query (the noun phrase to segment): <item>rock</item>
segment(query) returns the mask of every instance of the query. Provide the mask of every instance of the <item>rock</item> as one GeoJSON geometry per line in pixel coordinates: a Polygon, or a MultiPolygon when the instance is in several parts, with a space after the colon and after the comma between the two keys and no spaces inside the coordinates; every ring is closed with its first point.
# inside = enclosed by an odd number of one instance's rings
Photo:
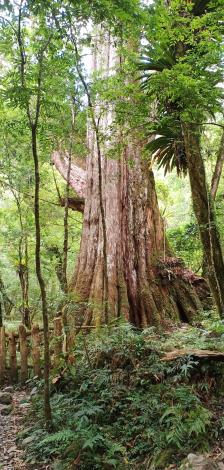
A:
{"type": "Polygon", "coordinates": [[[37,394],[38,393],[38,389],[39,388],[35,387],[31,390],[30,395],[31,396],[33,396],[37,394]]]}
{"type": "Polygon", "coordinates": [[[20,403],[20,408],[28,408],[32,405],[30,403],[26,402],[22,403],[20,403]]]}
{"type": "Polygon", "coordinates": [[[13,386],[8,386],[4,388],[3,392],[13,393],[14,391],[14,390],[13,386]]]}
{"type": "Polygon", "coordinates": [[[32,442],[33,442],[35,438],[34,437],[33,435],[29,436],[27,438],[23,439],[22,444],[21,442],[21,447],[24,448],[32,442]]]}
{"type": "Polygon", "coordinates": [[[53,465],[52,469],[53,467],[53,470],[63,470],[63,461],[59,460],[55,460],[57,461],[54,461],[53,465]]]}
{"type": "Polygon", "coordinates": [[[7,392],[0,392],[0,404],[7,405],[11,404],[12,402],[12,397],[11,393],[7,392]]]}
{"type": "Polygon", "coordinates": [[[193,453],[188,455],[185,461],[181,467],[181,470],[222,470],[222,467],[220,467],[220,463],[214,461],[207,457],[208,456],[197,454],[193,454],[193,453]]]}
{"type": "Polygon", "coordinates": [[[0,409],[0,414],[3,416],[9,415],[13,410],[13,406],[11,405],[3,405],[0,409]]]}
{"type": "Polygon", "coordinates": [[[187,457],[188,462],[192,465],[193,464],[195,465],[196,464],[198,465],[203,463],[205,459],[206,458],[202,455],[199,455],[195,454],[191,453],[193,454],[189,454],[187,457]]]}
{"type": "Polygon", "coordinates": [[[9,454],[12,453],[16,452],[17,448],[16,446],[13,446],[9,448],[8,451],[9,454]]]}

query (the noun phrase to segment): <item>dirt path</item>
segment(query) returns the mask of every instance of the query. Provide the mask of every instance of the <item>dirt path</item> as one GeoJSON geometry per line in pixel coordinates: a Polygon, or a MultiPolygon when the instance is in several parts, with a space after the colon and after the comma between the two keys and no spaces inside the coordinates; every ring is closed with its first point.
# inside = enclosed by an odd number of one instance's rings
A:
{"type": "Polygon", "coordinates": [[[6,416],[2,416],[0,412],[0,470],[30,470],[30,467],[24,462],[23,457],[23,451],[17,447],[16,438],[17,434],[22,428],[22,420],[27,409],[21,402],[27,398],[26,392],[22,391],[12,391],[13,401],[13,409],[12,413],[6,416]]]}

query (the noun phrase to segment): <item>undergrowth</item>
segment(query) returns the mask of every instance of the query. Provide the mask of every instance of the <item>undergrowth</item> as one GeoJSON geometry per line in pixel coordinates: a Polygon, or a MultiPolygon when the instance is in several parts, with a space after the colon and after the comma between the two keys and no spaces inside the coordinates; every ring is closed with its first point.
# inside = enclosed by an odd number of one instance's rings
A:
{"type": "Polygon", "coordinates": [[[73,469],[163,469],[171,463],[178,464],[189,452],[206,451],[213,443],[222,437],[224,421],[219,403],[223,385],[223,363],[203,360],[199,362],[189,356],[171,362],[161,361],[163,351],[177,347],[198,347],[206,349],[216,341],[219,345],[219,349],[223,349],[222,331],[219,331],[219,339],[208,332],[202,324],[201,328],[191,327],[160,335],[152,328],[141,332],[135,332],[129,325],[108,331],[104,329],[84,337],[81,333],[77,338],[75,353],[75,364],[55,372],[51,391],[54,431],[50,435],[44,430],[43,405],[40,394],[34,395],[32,400],[35,419],[32,434],[33,439],[28,446],[27,457],[28,461],[52,462],[54,470],[73,469]]]}

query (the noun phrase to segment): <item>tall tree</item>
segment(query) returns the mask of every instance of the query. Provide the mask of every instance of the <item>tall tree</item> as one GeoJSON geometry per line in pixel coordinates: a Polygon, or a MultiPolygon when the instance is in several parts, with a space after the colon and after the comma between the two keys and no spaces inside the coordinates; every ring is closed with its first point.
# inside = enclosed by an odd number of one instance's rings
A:
{"type": "MultiPolygon", "coordinates": [[[[40,201],[39,197],[40,187],[40,178],[38,144],[38,135],[42,102],[46,55],[52,38],[52,30],[50,24],[46,22],[46,18],[40,15],[34,20],[30,14],[26,0],[21,0],[18,5],[11,6],[6,4],[6,12],[8,10],[9,17],[4,16],[2,19],[4,24],[5,40],[8,47],[11,41],[12,51],[6,50],[6,57],[10,56],[12,68],[6,78],[6,94],[9,93],[11,102],[13,102],[25,112],[29,131],[30,141],[34,167],[34,208],[35,230],[35,258],[36,274],[40,290],[42,305],[42,312],[44,331],[44,399],[46,426],[49,428],[51,424],[51,414],[49,384],[50,358],[49,343],[48,311],[45,280],[43,276],[41,258],[41,237],[40,214],[40,201]],[[9,92],[9,82],[12,87],[9,92]]],[[[24,273],[19,272],[22,283],[24,280],[24,273]]]]}
{"type": "Polygon", "coordinates": [[[41,99],[43,88],[44,60],[52,35],[50,30],[48,35],[45,28],[44,36],[41,27],[46,26],[40,22],[40,30],[39,32],[42,36],[42,40],[37,55],[36,53],[37,64],[36,91],[36,95],[32,95],[32,100],[35,99],[35,104],[33,104],[27,95],[28,90],[27,85],[27,63],[26,48],[24,40],[23,23],[23,1],[21,1],[18,14],[18,22],[17,37],[20,60],[19,64],[20,70],[21,90],[24,95],[24,105],[26,110],[31,140],[32,152],[34,164],[35,187],[34,202],[35,229],[36,233],[36,246],[35,253],[36,273],[40,289],[42,304],[42,311],[44,331],[44,399],[46,426],[50,428],[52,421],[51,415],[50,396],[49,384],[50,362],[49,335],[47,299],[45,282],[42,274],[41,257],[41,235],[39,199],[40,185],[39,157],[38,152],[38,132],[39,120],[41,109],[41,99]]]}
{"type": "Polygon", "coordinates": [[[220,2],[191,2],[179,0],[177,2],[171,1],[166,6],[158,2],[152,10],[151,23],[152,28],[148,30],[149,45],[143,58],[141,66],[145,72],[143,86],[157,101],[157,125],[154,125],[153,133],[161,134],[150,146],[155,156],[166,169],[172,169],[175,165],[178,171],[188,171],[190,181],[194,213],[198,223],[210,287],[219,313],[224,316],[224,265],[222,251],[213,202],[209,191],[200,141],[204,123],[209,115],[213,116],[216,111],[221,111],[220,103],[221,93],[218,85],[222,77],[221,64],[221,48],[222,38],[219,20],[222,10],[220,2]],[[162,14],[163,20],[162,25],[160,19],[162,14]]]}
{"type": "MultiPolygon", "coordinates": [[[[83,228],[79,258],[70,288],[76,295],[75,325],[86,324],[98,324],[124,317],[137,326],[158,325],[170,320],[178,320],[191,321],[202,307],[201,303],[194,288],[194,284],[201,281],[185,268],[172,254],[166,240],[163,223],[159,213],[153,174],[143,156],[143,137],[140,132],[122,127],[117,121],[116,114],[110,101],[110,94],[106,91],[107,101],[102,101],[98,88],[95,96],[90,89],[86,80],[82,78],[84,89],[88,86],[87,95],[91,97],[88,103],[90,108],[88,138],[89,155],[87,159],[85,172],[72,162],[70,183],[80,197],[85,197],[83,228]],[[106,259],[108,282],[108,290],[105,296],[105,255],[106,259]],[[99,189],[99,174],[101,170],[101,184],[99,189]],[[102,202],[104,211],[102,215],[101,206],[102,202]],[[107,302],[107,310],[105,313],[105,302],[107,302]]],[[[103,30],[95,43],[93,55],[93,71],[95,76],[99,76],[102,84],[108,78],[111,86],[116,89],[116,83],[110,77],[121,64],[111,35],[103,30]]],[[[53,157],[54,163],[65,178],[68,161],[63,153],[54,152],[53,157]]],[[[130,87],[126,92],[128,106],[136,107],[136,95],[133,100],[129,97],[130,87]]]]}

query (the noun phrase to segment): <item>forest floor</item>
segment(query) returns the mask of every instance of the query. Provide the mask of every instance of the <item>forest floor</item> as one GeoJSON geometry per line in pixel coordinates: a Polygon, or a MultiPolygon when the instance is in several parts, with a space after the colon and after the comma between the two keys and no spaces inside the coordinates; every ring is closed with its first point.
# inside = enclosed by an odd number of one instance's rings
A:
{"type": "Polygon", "coordinates": [[[63,366],[56,377],[52,376],[51,391],[51,401],[54,424],[54,432],[49,435],[44,426],[42,385],[37,382],[35,378],[29,384],[27,390],[12,388],[13,412],[7,416],[2,416],[0,407],[0,470],[40,470],[54,468],[61,469],[76,468],[76,464],[88,469],[109,468],[128,469],[188,470],[224,470],[224,324],[219,321],[206,321],[196,327],[185,325],[159,333],[153,328],[137,333],[130,327],[122,327],[108,337],[103,331],[97,334],[93,333],[87,336],[84,344],[82,335],[77,337],[76,352],[76,365],[70,368],[63,366]]]}
{"type": "Polygon", "coordinates": [[[23,451],[17,447],[17,433],[22,430],[22,424],[23,418],[27,408],[27,395],[26,391],[22,390],[16,390],[12,392],[13,401],[12,399],[13,411],[9,415],[3,416],[0,412],[0,470],[21,470],[19,469],[27,470],[29,468],[26,464],[23,459],[23,451]]]}

